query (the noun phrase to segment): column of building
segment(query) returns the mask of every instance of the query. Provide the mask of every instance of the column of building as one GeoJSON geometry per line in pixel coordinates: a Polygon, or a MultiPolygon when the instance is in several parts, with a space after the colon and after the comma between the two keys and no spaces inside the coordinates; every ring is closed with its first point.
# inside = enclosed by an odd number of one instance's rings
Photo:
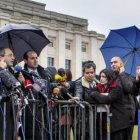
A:
{"type": "MultiPolygon", "coordinates": [[[[41,52],[39,58],[39,64],[44,67],[47,67],[47,54],[48,46],[44,47],[44,48],[41,52]]],[[[46,28],[40,28],[44,31],[43,32],[48,39],[48,29],[46,28]]]]}
{"type": "Polygon", "coordinates": [[[99,42],[98,37],[97,35],[90,34],[89,46],[89,50],[88,53],[89,51],[89,56],[90,60],[93,60],[97,67],[96,69],[96,73],[99,74],[100,70],[104,68],[105,68],[105,63],[104,65],[102,58],[103,60],[100,50],[101,43],[99,46],[99,42]]]}
{"type": "Polygon", "coordinates": [[[81,64],[81,41],[82,43],[81,39],[81,35],[79,34],[75,34],[74,37],[73,43],[73,47],[72,62],[72,66],[73,76],[73,80],[74,80],[81,76],[82,72],[81,67],[82,69],[81,64]]]}
{"type": "Polygon", "coordinates": [[[56,40],[56,51],[55,49],[56,56],[55,54],[56,57],[54,61],[55,61],[55,64],[56,68],[65,68],[65,31],[61,30],[60,29],[57,33],[56,40]]]}

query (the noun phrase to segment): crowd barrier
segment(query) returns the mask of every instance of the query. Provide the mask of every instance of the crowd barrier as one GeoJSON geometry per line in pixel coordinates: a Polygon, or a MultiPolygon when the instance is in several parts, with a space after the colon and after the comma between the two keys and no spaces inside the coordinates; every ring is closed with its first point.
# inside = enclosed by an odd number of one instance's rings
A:
{"type": "MultiPolygon", "coordinates": [[[[83,109],[78,105],[72,102],[63,100],[58,100],[52,103],[51,101],[51,107],[49,104],[49,111],[45,111],[48,110],[48,105],[45,105],[45,110],[43,104],[40,108],[41,118],[40,117],[41,135],[40,140],[46,140],[45,137],[45,133],[47,133],[47,135],[51,135],[49,137],[50,140],[102,140],[107,139],[105,140],[110,140],[110,119],[111,113],[110,113],[108,105],[96,105],[92,105],[86,102],[80,102],[86,107],[83,109]]],[[[33,136],[33,140],[35,140],[35,132],[36,122],[38,121],[35,114],[36,114],[36,105],[41,101],[37,100],[34,101],[32,100],[29,101],[32,102],[32,110],[31,108],[32,114],[33,128],[32,132],[33,136]]],[[[3,140],[5,140],[6,135],[5,131],[6,115],[6,108],[5,110],[6,103],[4,103],[4,107],[3,109],[4,113],[3,120],[3,140]]],[[[27,106],[22,110],[22,126],[23,130],[22,132],[26,133],[26,124],[25,119],[26,113],[25,109],[27,106]]],[[[17,131],[13,131],[15,132],[15,140],[17,139],[16,135],[17,131]]],[[[20,139],[26,140],[25,136],[20,139]]],[[[17,115],[15,115],[15,122],[17,119],[17,115]]],[[[13,128],[17,130],[17,125],[13,128]]]]}

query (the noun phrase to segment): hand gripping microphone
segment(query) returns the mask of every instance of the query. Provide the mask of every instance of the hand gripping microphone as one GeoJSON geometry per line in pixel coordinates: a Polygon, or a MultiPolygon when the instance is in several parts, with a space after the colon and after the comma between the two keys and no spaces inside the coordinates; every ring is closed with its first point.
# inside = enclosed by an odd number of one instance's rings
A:
{"type": "Polygon", "coordinates": [[[33,88],[31,81],[30,80],[26,80],[25,79],[24,84],[25,89],[29,90],[29,92],[33,100],[35,100],[32,90],[32,86],[33,88]]]}
{"type": "Polygon", "coordinates": [[[37,92],[35,93],[38,93],[44,97],[46,100],[47,98],[47,96],[41,88],[37,83],[34,83],[33,85],[33,89],[37,92]]]}
{"type": "MultiPolygon", "coordinates": [[[[61,93],[68,96],[72,99],[73,99],[73,97],[68,91],[66,88],[61,88],[61,93]]],[[[75,103],[79,105],[82,109],[85,109],[85,106],[76,100],[74,100],[75,103]]]]}

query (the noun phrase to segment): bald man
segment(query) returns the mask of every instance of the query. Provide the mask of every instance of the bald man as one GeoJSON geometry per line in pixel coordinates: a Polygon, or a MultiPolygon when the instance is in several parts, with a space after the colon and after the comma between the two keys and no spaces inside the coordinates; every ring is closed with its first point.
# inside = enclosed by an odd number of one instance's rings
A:
{"type": "Polygon", "coordinates": [[[126,139],[128,140],[132,140],[133,126],[134,128],[135,120],[136,105],[135,103],[137,94],[136,81],[135,77],[129,74],[125,73],[124,65],[121,59],[121,58],[116,56],[111,59],[111,66],[112,70],[116,73],[117,79],[117,80],[121,82],[123,88],[124,98],[125,105],[127,110],[127,114],[129,115],[130,125],[131,126],[128,126],[126,135],[126,139]]]}
{"type": "Polygon", "coordinates": [[[121,73],[125,71],[123,63],[120,57],[113,57],[111,60],[111,67],[113,71],[119,71],[119,73],[121,73]]]}

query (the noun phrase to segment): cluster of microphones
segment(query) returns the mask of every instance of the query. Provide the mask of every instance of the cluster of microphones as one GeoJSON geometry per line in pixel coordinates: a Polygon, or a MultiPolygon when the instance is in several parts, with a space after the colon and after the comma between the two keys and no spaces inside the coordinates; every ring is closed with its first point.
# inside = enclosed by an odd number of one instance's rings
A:
{"type": "MultiPolygon", "coordinates": [[[[0,76],[1,80],[5,86],[9,89],[10,89],[10,94],[6,95],[7,94],[1,94],[0,97],[0,102],[5,102],[9,101],[9,100],[11,96],[17,94],[15,95],[22,96],[24,100],[25,105],[26,104],[28,104],[28,100],[27,100],[26,96],[24,96],[20,82],[14,77],[12,73],[9,72],[11,71],[9,71],[5,69],[5,70],[0,71],[0,76]]],[[[44,99],[48,99],[47,98],[48,95],[46,94],[44,89],[42,89],[40,85],[36,83],[32,84],[30,80],[25,80],[24,83],[24,87],[29,93],[33,100],[35,100],[34,94],[35,92],[38,96],[38,94],[44,98],[44,99]]],[[[64,98],[62,97],[67,96],[72,99],[73,99],[73,98],[66,88],[60,88],[62,89],[56,88],[54,88],[53,93],[54,96],[58,96],[59,98],[64,99],[64,98]]],[[[31,73],[28,72],[24,70],[23,71],[21,66],[17,66],[13,69],[18,72],[23,72],[30,75],[31,73]]],[[[84,108],[84,106],[76,100],[73,101],[80,106],[82,108],[84,108]]],[[[38,75],[34,74],[31,75],[37,77],[38,77],[38,75]]]]}
{"type": "MultiPolygon", "coordinates": [[[[54,94],[56,94],[54,95],[59,97],[57,98],[64,99],[66,98],[63,98],[67,96],[71,99],[73,99],[73,97],[66,88],[63,87],[63,88],[58,89],[60,88],[54,88],[53,93],[54,94]]],[[[78,101],[76,100],[72,100],[83,109],[86,107],[78,101]]]]}
{"type": "MultiPolygon", "coordinates": [[[[5,69],[0,71],[0,82],[1,82],[0,84],[1,86],[3,82],[4,87],[5,85],[9,92],[9,94],[5,94],[4,91],[0,95],[0,102],[5,102],[9,101],[11,96],[15,95],[22,96],[23,99],[24,97],[24,103],[27,104],[28,104],[28,100],[27,100],[26,96],[24,96],[21,84],[20,83],[9,70],[5,69]]],[[[44,93],[39,85],[39,84],[36,83],[32,84],[30,80],[25,80],[24,83],[24,87],[30,94],[33,100],[35,100],[34,95],[32,91],[32,90],[36,93],[42,94],[41,95],[45,98],[47,98],[47,95],[44,93]]],[[[23,72],[27,74],[31,74],[30,73],[24,70],[22,70],[22,67],[18,66],[17,66],[13,69],[18,72],[23,72]]],[[[37,76],[38,75],[32,74],[33,76],[37,76]]]]}

